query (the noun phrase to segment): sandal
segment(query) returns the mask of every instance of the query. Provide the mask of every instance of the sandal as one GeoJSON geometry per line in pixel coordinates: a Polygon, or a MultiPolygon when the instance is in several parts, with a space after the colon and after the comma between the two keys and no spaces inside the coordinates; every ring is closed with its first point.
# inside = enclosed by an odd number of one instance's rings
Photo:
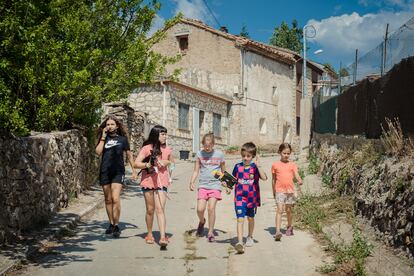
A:
{"type": "Polygon", "coordinates": [[[215,240],[214,234],[208,234],[207,238],[208,240],[208,242],[214,242],[215,240]]]}
{"type": "Polygon", "coordinates": [[[168,237],[163,238],[165,239],[161,239],[159,240],[159,244],[161,247],[165,247],[167,246],[169,242],[168,237]]]}
{"type": "Polygon", "coordinates": [[[154,237],[152,236],[147,236],[144,238],[147,244],[153,244],[155,241],[154,237]]]}
{"type": "Polygon", "coordinates": [[[277,232],[274,237],[275,241],[280,241],[282,237],[282,233],[278,232],[277,232]]]}

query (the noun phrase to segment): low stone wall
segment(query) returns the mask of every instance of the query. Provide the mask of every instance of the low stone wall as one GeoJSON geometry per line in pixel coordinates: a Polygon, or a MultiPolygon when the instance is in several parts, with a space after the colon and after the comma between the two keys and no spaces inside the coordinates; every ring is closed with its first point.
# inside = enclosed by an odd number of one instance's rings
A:
{"type": "Polygon", "coordinates": [[[325,184],[330,186],[342,193],[352,195],[354,199],[356,212],[364,218],[376,231],[377,236],[387,244],[400,250],[410,258],[414,258],[414,156],[407,154],[403,156],[387,156],[381,153],[381,146],[378,141],[373,141],[365,139],[340,137],[326,134],[322,136],[314,135],[311,150],[319,163],[320,167],[319,171],[325,184]]]}
{"type": "Polygon", "coordinates": [[[135,159],[138,154],[146,137],[147,127],[148,129],[146,115],[144,112],[136,111],[127,105],[120,103],[108,103],[104,105],[104,116],[110,114],[115,116],[120,119],[127,129],[128,133],[128,138],[131,150],[135,159]]]}
{"type": "Polygon", "coordinates": [[[69,201],[95,182],[98,170],[96,157],[90,150],[87,139],[80,130],[71,130],[62,132],[44,133],[26,137],[17,137],[10,134],[0,134],[0,244],[9,240],[23,231],[47,223],[48,217],[61,208],[67,206],[69,201]]]}

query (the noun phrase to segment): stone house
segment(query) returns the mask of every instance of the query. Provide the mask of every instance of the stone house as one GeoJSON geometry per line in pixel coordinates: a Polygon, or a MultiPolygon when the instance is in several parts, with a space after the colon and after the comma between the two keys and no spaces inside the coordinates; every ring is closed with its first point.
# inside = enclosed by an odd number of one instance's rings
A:
{"type": "Polygon", "coordinates": [[[229,144],[229,128],[228,121],[230,108],[232,99],[225,95],[213,94],[200,88],[197,88],[187,84],[171,80],[163,80],[151,85],[143,85],[139,87],[131,93],[128,99],[129,106],[137,110],[144,111],[147,115],[147,120],[150,125],[161,124],[167,128],[169,136],[168,143],[174,150],[175,156],[179,156],[183,159],[187,159],[189,153],[198,151],[200,144],[200,137],[209,132],[214,132],[216,139],[216,147],[223,148],[229,144]]]}
{"type": "MultiPolygon", "coordinates": [[[[300,105],[302,81],[301,56],[292,51],[268,45],[228,33],[225,28],[217,30],[199,21],[190,19],[182,19],[180,22],[166,30],[166,38],[155,45],[153,50],[167,56],[181,55],[181,59],[176,63],[167,67],[168,74],[177,68],[182,69],[177,82],[168,81],[164,84],[160,82],[152,86],[142,86],[129,96],[129,106],[149,113],[148,117],[159,123],[164,122],[173,136],[169,143],[194,151],[199,148],[199,136],[205,132],[221,130],[219,144],[224,147],[238,145],[251,140],[258,145],[274,145],[286,141],[298,146],[300,117],[300,105]],[[185,114],[190,114],[187,119],[189,124],[186,129],[182,129],[180,119],[185,114]],[[199,126],[196,119],[203,116],[207,122],[198,133],[199,126]],[[161,91],[172,91],[174,86],[181,98],[161,91]],[[160,110],[160,102],[167,103],[163,114],[160,110]],[[150,107],[143,99],[153,100],[150,107]],[[220,121],[214,113],[222,116],[220,121]],[[176,99],[176,104],[171,103],[172,99],[176,99]],[[183,109],[183,104],[189,105],[183,109]],[[187,96],[183,92],[190,92],[187,96]],[[150,96],[151,92],[157,92],[150,96]]],[[[321,69],[309,63],[307,84],[310,92],[322,73],[321,69]]]]}

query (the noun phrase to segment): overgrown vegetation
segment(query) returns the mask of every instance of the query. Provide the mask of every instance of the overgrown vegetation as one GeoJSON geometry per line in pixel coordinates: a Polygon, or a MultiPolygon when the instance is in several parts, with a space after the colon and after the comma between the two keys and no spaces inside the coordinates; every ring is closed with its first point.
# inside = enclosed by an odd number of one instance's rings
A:
{"type": "Polygon", "coordinates": [[[302,180],[305,178],[306,174],[305,170],[303,168],[299,168],[298,171],[299,176],[303,179],[302,180]]]}
{"type": "Polygon", "coordinates": [[[414,144],[413,140],[409,137],[410,138],[404,138],[403,133],[400,122],[399,122],[398,118],[394,118],[394,120],[390,120],[389,118],[385,118],[386,123],[385,127],[381,124],[382,132],[381,141],[386,153],[391,155],[414,154],[414,144]]]}
{"type": "Polygon", "coordinates": [[[355,223],[354,213],[352,199],[349,197],[342,197],[337,194],[329,194],[318,197],[307,195],[302,196],[298,201],[296,206],[295,213],[296,219],[301,227],[309,229],[325,244],[328,251],[334,255],[334,263],[323,266],[318,269],[321,273],[335,273],[340,270],[346,270],[347,275],[366,275],[364,268],[365,259],[370,255],[372,248],[362,235],[355,223]],[[353,224],[353,239],[351,244],[336,243],[329,237],[323,234],[322,230],[323,226],[331,223],[344,216],[353,224]]]}
{"type": "MultiPolygon", "coordinates": [[[[80,1],[58,0],[47,1],[20,0],[4,2],[0,7],[0,36],[2,42],[0,46],[0,128],[21,135],[27,135],[30,130],[43,131],[62,130],[70,128],[74,125],[83,125],[88,127],[94,125],[100,117],[99,111],[103,102],[115,101],[125,98],[139,83],[147,83],[163,74],[165,66],[176,61],[178,57],[166,57],[156,53],[152,49],[153,45],[161,40],[164,35],[163,31],[158,31],[148,39],[148,35],[153,25],[160,7],[159,1],[127,0],[112,1],[106,0],[80,1]]],[[[179,18],[175,17],[165,23],[166,28],[176,23],[179,18]]]]}
{"type": "MultiPolygon", "coordinates": [[[[304,196],[298,200],[296,211],[298,220],[301,225],[315,233],[326,246],[327,250],[333,254],[334,262],[319,268],[320,272],[332,275],[367,275],[364,267],[365,261],[372,251],[372,247],[363,236],[356,223],[354,207],[359,206],[358,214],[367,215],[373,222],[381,226],[398,223],[411,229],[405,221],[384,217],[384,210],[392,210],[392,214],[398,216],[404,216],[406,208],[410,205],[410,193],[412,193],[412,174],[410,168],[414,151],[412,140],[404,137],[398,120],[391,121],[387,119],[387,125],[383,130],[381,141],[367,140],[347,140],[341,146],[324,143],[317,148],[313,148],[314,152],[310,156],[309,161],[308,172],[320,174],[323,185],[328,188],[331,194],[318,197],[304,196]],[[323,233],[324,226],[334,223],[343,223],[344,217],[348,224],[352,225],[352,240],[347,243],[335,241],[323,233]],[[409,200],[400,204],[392,204],[402,196],[409,200]],[[393,209],[387,209],[391,203],[393,209]]],[[[408,235],[394,230],[393,226],[380,229],[381,232],[387,231],[392,234],[383,233],[388,241],[391,237],[394,246],[402,247],[406,251],[411,249],[407,246],[411,241],[408,235]],[[402,246],[401,241],[406,242],[402,246]]]]}
{"type": "Polygon", "coordinates": [[[318,173],[318,172],[320,168],[320,162],[318,158],[315,154],[310,154],[308,162],[309,162],[308,169],[308,174],[314,174],[318,173]]]}
{"type": "Polygon", "coordinates": [[[240,147],[236,145],[230,145],[232,146],[228,146],[225,150],[227,152],[236,152],[240,150],[240,147]]]}

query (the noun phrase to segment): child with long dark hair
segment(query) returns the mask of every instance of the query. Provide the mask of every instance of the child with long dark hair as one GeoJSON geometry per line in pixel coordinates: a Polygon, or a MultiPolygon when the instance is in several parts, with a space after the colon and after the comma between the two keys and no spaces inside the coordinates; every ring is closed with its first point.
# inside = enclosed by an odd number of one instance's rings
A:
{"type": "Polygon", "coordinates": [[[102,157],[100,167],[99,181],[101,186],[102,186],[105,198],[105,205],[109,221],[110,224],[105,233],[108,234],[113,234],[114,237],[119,237],[121,233],[120,229],[118,225],[119,221],[121,208],[120,201],[120,196],[125,175],[124,156],[124,152],[126,152],[129,163],[132,169],[132,178],[135,179],[136,177],[135,169],[133,167],[133,157],[129,145],[125,128],[120,120],[114,116],[111,115],[106,117],[99,127],[97,133],[98,142],[96,146],[96,153],[102,157]]]}
{"type": "Polygon", "coordinates": [[[142,169],[141,187],[144,194],[146,209],[146,215],[147,235],[144,240],[149,244],[154,244],[154,237],[152,232],[154,215],[154,210],[155,212],[160,232],[159,246],[167,246],[169,241],[166,235],[166,219],[165,215],[166,195],[167,190],[170,183],[169,176],[168,167],[173,161],[172,149],[166,145],[167,135],[167,128],[156,124],[151,130],[148,138],[143,144],[143,146],[136,159],[134,164],[135,168],[142,169]]]}

